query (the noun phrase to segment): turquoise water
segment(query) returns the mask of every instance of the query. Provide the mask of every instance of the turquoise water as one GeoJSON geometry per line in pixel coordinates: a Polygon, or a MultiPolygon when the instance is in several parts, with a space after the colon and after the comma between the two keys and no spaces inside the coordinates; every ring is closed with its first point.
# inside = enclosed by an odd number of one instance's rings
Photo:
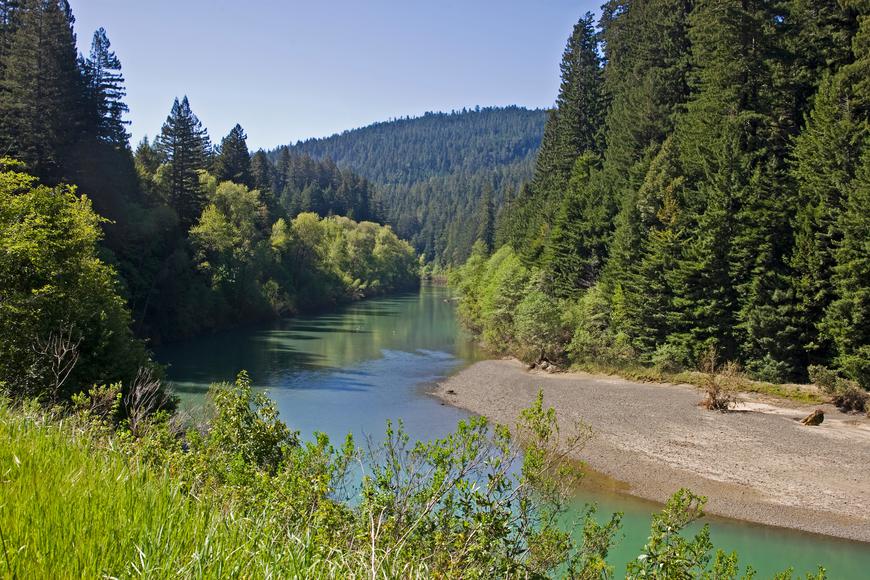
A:
{"type": "MultiPolygon", "coordinates": [[[[424,286],[420,292],[358,303],[329,314],[297,318],[263,326],[243,328],[166,347],[156,354],[162,362],[169,364],[169,375],[185,407],[194,409],[203,403],[203,396],[211,382],[229,381],[243,368],[277,402],[283,419],[305,436],[320,430],[339,442],[351,431],[360,442],[368,437],[378,442],[387,419],[402,419],[411,437],[428,439],[448,434],[467,413],[443,404],[426,394],[432,383],[485,356],[459,327],[447,288],[424,286]]],[[[751,564],[763,579],[791,564],[802,574],[824,563],[832,579],[870,579],[870,545],[837,540],[794,531],[710,518],[713,543],[727,551],[737,550],[743,564],[751,564]]],[[[624,512],[622,538],[610,556],[619,573],[629,558],[636,556],[648,536],[650,514],[659,509],[658,505],[595,487],[578,491],[577,512],[588,502],[598,503],[600,513],[624,512]]]]}

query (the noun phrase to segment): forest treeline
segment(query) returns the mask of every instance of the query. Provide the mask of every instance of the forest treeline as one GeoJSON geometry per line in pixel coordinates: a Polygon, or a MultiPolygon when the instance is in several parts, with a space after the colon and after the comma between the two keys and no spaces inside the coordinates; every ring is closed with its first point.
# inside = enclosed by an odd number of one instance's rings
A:
{"type": "Polygon", "coordinates": [[[186,98],[176,99],[158,136],[131,149],[127,130],[124,77],[104,29],[96,31],[88,56],[77,54],[73,14],[65,0],[1,0],[0,5],[0,289],[0,384],[16,395],[38,394],[41,389],[53,397],[69,397],[68,389],[132,378],[140,366],[149,366],[146,349],[135,337],[163,341],[413,287],[419,282],[419,264],[415,251],[388,227],[374,223],[373,189],[365,179],[309,157],[295,156],[275,170],[262,153],[250,155],[244,130],[238,125],[215,147],[186,98]]]}
{"type": "MultiPolygon", "coordinates": [[[[517,194],[520,184],[531,179],[546,120],[546,111],[513,107],[465,109],[448,113],[428,113],[420,117],[395,119],[348,131],[327,138],[302,141],[289,148],[291,152],[333,161],[342,167],[346,167],[374,182],[378,186],[379,205],[384,217],[404,239],[408,239],[427,260],[443,266],[463,263],[469,256],[473,245],[479,235],[481,221],[495,222],[495,210],[517,194]]],[[[276,164],[287,152],[282,148],[269,153],[276,164]]]]}
{"type": "Polygon", "coordinates": [[[831,366],[847,378],[870,388],[870,38],[870,3],[865,0],[696,0],[608,0],[597,23],[589,13],[576,25],[564,52],[560,93],[547,123],[533,179],[501,214],[496,238],[503,245],[489,258],[483,243],[454,279],[464,295],[461,307],[467,321],[491,344],[522,351],[526,357],[621,366],[638,362],[664,369],[693,369],[704,355],[741,363],[755,378],[772,381],[805,379],[810,365],[831,366]]]}

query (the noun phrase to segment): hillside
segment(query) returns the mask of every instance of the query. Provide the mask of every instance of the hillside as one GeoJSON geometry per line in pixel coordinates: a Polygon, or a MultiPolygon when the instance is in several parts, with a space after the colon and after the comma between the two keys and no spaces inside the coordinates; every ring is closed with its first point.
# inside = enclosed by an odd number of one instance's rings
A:
{"type": "MultiPolygon", "coordinates": [[[[421,117],[396,119],[341,133],[325,138],[304,141],[290,147],[291,153],[306,154],[319,159],[330,158],[339,166],[348,168],[377,184],[384,214],[400,235],[409,240],[430,259],[445,263],[460,262],[467,257],[476,238],[484,193],[491,187],[494,208],[499,208],[506,195],[514,193],[520,184],[531,178],[547,114],[542,110],[530,110],[514,106],[503,108],[479,108],[448,113],[427,113],[421,117]]],[[[271,154],[277,161],[279,150],[271,154]]]]}

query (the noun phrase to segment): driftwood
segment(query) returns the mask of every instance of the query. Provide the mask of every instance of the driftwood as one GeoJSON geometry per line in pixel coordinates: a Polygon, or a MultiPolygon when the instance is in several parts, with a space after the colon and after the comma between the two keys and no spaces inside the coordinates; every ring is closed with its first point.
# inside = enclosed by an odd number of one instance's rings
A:
{"type": "Polygon", "coordinates": [[[817,426],[821,424],[824,420],[824,412],[820,409],[816,409],[815,411],[801,421],[802,424],[806,426],[817,426]]]}

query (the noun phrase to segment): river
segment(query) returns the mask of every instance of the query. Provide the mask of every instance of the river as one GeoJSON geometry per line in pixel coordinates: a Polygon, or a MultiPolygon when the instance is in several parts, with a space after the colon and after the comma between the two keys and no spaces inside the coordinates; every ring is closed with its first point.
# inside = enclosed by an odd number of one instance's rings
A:
{"type": "MultiPolygon", "coordinates": [[[[444,404],[426,394],[433,383],[485,355],[459,326],[447,288],[425,285],[421,292],[360,302],[327,314],[294,318],[267,325],[235,330],[167,346],[157,353],[185,407],[198,408],[210,383],[231,380],[241,369],[247,370],[258,387],[265,388],[278,405],[283,420],[306,436],[320,430],[339,443],[349,431],[360,441],[370,437],[377,442],[388,419],[402,419],[409,435],[425,440],[448,434],[467,413],[444,404]]],[[[864,579],[870,577],[870,545],[725,519],[707,518],[715,546],[739,553],[742,565],[751,564],[764,579],[792,564],[801,575],[823,563],[832,579],[864,579]]],[[[590,501],[599,504],[599,513],[624,512],[621,541],[610,555],[619,578],[629,558],[636,556],[647,538],[651,514],[661,506],[608,490],[602,485],[587,485],[578,491],[577,510],[590,501]]]]}

